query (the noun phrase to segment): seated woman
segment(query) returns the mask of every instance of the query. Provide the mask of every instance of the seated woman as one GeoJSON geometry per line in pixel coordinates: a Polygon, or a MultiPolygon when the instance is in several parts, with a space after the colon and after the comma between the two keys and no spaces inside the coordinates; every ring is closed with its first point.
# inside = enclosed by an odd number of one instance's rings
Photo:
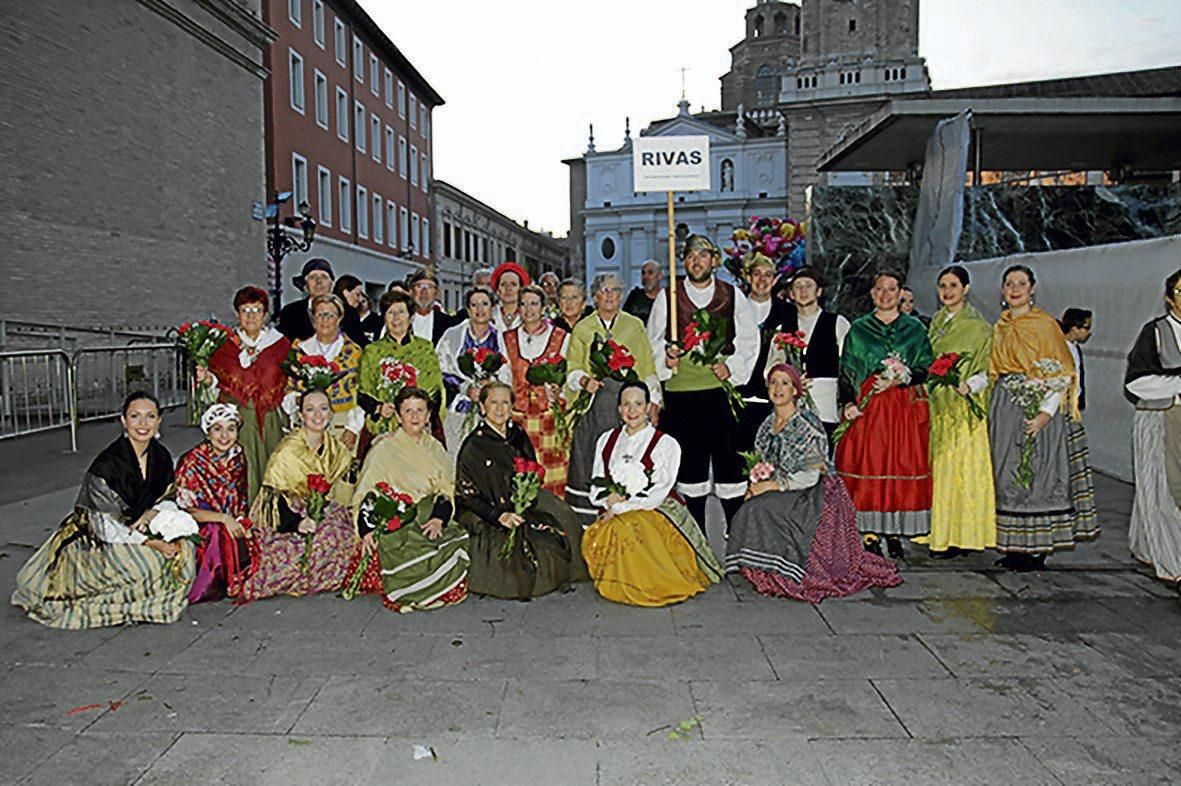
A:
{"type": "Polygon", "coordinates": [[[178,463],[175,475],[177,504],[199,522],[202,543],[198,546],[196,576],[189,594],[190,604],[236,596],[249,565],[249,551],[245,539],[252,535],[243,522],[247,512],[247,457],[237,441],[242,420],[235,405],[219,403],[209,407],[201,417],[200,425],[207,439],[183,455],[178,463]]]}
{"type": "Polygon", "coordinates": [[[251,546],[251,568],[239,594],[238,602],[242,603],[277,595],[302,595],[339,590],[345,579],[350,557],[356,545],[356,537],[348,504],[351,498],[351,486],[341,481],[352,464],[351,450],[329,430],[333,419],[332,402],[323,390],[313,389],[301,394],[298,411],[303,424],[284,438],[269,459],[259,496],[250,512],[255,526],[251,546]],[[309,482],[319,475],[329,486],[320,521],[315,521],[309,482]]]}
{"type": "Polygon", "coordinates": [[[452,519],[455,476],[453,464],[444,447],[430,434],[431,406],[429,393],[417,387],[405,387],[394,399],[398,428],[376,438],[365,461],[355,493],[358,527],[363,539],[348,575],[352,576],[362,555],[377,549],[379,559],[371,559],[359,589],[382,594],[384,605],[398,612],[433,609],[463,601],[467,597],[468,533],[452,519]],[[390,532],[375,532],[367,499],[382,482],[416,500],[418,512],[413,523],[390,532]]]}
{"type": "Polygon", "coordinates": [[[826,432],[815,414],[797,407],[796,398],[804,391],[799,373],[788,364],[777,364],[768,371],[768,392],[775,411],[760,425],[754,446],[761,459],[773,468],[772,477],[752,481],[744,504],[735,517],[727,547],[726,572],[739,572],[761,594],[818,603],[825,598],[851,595],[874,586],[891,587],[903,583],[893,563],[864,549],[858,532],[855,509],[841,478],[828,473],[826,432]]]}
{"type": "Polygon", "coordinates": [[[512,500],[515,458],[535,461],[534,449],[526,433],[511,420],[513,394],[511,386],[495,380],[480,389],[479,396],[485,418],[468,436],[460,449],[456,485],[457,519],[470,534],[469,592],[511,599],[528,599],[548,593],[573,581],[589,579],[580,552],[582,529],[575,513],[563,502],[543,488],[524,515],[516,514],[512,500]],[[510,553],[502,560],[499,555],[514,528],[520,530],[510,553]]]}
{"type": "Polygon", "coordinates": [[[691,514],[673,490],[680,464],[681,450],[676,440],[654,428],[649,421],[649,391],[645,383],[625,383],[618,396],[618,410],[624,425],[607,431],[597,440],[593,477],[611,484],[605,488],[592,480],[591,502],[604,510],[584,534],[582,550],[597,591],[605,598],[619,603],[643,606],[661,606],[679,602],[706,590],[722,577],[722,569],[691,514]]]}
{"type": "Polygon", "coordinates": [[[84,476],[74,509],[47,542],[40,547],[18,573],[12,603],[24,609],[37,622],[53,628],[78,629],[119,625],[130,622],[172,622],[178,619],[188,603],[189,586],[194,576],[194,545],[187,541],[167,543],[144,533],[159,511],[183,516],[170,499],[173,477],[173,461],[167,449],[154,438],[161,419],[156,400],[146,392],[133,392],[123,403],[121,422],[125,433],[96,457],[84,476]]]}

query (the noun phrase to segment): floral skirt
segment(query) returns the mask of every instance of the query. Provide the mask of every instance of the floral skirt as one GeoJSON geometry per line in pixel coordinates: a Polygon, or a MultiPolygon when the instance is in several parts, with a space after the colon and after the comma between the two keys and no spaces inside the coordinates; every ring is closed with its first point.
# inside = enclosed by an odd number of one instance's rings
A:
{"type": "Polygon", "coordinates": [[[300,563],[308,544],[301,533],[257,530],[249,541],[251,568],[237,599],[237,603],[247,603],[258,599],[280,595],[298,596],[340,590],[346,578],[349,562],[358,541],[349,509],[334,502],[327,507],[323,520],[312,537],[305,566],[300,563]]]}

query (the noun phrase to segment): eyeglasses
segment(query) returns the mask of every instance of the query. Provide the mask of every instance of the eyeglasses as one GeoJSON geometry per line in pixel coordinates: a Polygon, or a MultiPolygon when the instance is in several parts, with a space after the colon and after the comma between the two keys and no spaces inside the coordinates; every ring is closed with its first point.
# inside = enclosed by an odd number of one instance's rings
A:
{"type": "Polygon", "coordinates": [[[331,320],[338,319],[342,316],[335,311],[331,312],[321,311],[314,314],[315,318],[325,320],[331,320]]]}
{"type": "Polygon", "coordinates": [[[239,312],[245,315],[257,315],[265,313],[265,308],[261,305],[244,305],[239,308],[239,312]]]}
{"type": "Polygon", "coordinates": [[[604,294],[622,294],[622,288],[618,287],[601,287],[598,291],[604,294]]]}

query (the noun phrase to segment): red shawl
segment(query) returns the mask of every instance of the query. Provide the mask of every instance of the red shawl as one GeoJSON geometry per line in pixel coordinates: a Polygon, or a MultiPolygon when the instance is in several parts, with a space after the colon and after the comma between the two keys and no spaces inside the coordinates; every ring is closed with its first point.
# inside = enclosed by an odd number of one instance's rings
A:
{"type": "Polygon", "coordinates": [[[236,339],[236,333],[231,333],[231,340],[225,342],[210,358],[209,368],[217,376],[220,387],[220,397],[223,402],[245,405],[253,404],[260,431],[265,415],[279,406],[286,391],[287,378],[279,364],[287,357],[291,345],[287,338],[282,338],[261,352],[249,368],[242,368],[239,359],[240,347],[236,339]]]}

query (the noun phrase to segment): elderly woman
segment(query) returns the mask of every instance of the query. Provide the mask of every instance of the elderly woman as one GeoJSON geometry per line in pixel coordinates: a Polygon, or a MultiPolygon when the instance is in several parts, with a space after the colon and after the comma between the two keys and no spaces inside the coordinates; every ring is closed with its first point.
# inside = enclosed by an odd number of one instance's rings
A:
{"type": "MultiPolygon", "coordinates": [[[[361,348],[341,332],[340,325],[345,312],[344,303],[335,295],[320,295],[310,299],[308,303],[316,333],[311,338],[293,341],[292,350],[298,363],[303,363],[307,358],[318,357],[339,367],[338,377],[325,391],[329,398],[333,414],[331,426],[333,432],[351,453],[355,453],[359,436],[364,426],[365,413],[357,404],[358,373],[362,355],[361,348]]],[[[307,390],[307,384],[293,377],[289,382],[288,389],[282,405],[294,424],[299,395],[307,390]]]]}
{"type": "Polygon", "coordinates": [[[625,383],[618,396],[618,411],[624,425],[602,434],[596,445],[593,476],[606,482],[595,486],[591,501],[603,510],[594,524],[584,532],[582,550],[597,591],[608,600],[629,605],[662,606],[680,602],[705,590],[720,579],[723,572],[707,541],[682,501],[673,492],[680,463],[680,444],[651,425],[649,417],[650,392],[642,382],[625,383]]]}
{"type": "Polygon", "coordinates": [[[539,461],[546,470],[544,486],[557,496],[564,496],[568,456],[567,448],[557,431],[552,405],[561,394],[560,384],[531,384],[527,377],[530,366],[541,358],[565,358],[570,339],[566,332],[549,324],[543,317],[544,293],[539,286],[527,286],[520,292],[521,325],[506,332],[502,338],[511,373],[515,397],[513,418],[526,432],[535,448],[539,461]]]}
{"type": "Polygon", "coordinates": [[[146,392],[134,392],[123,402],[121,423],[125,433],[97,456],[86,472],[73,511],[19,571],[11,603],[24,609],[33,620],[52,628],[78,629],[120,625],[131,622],[169,623],[178,619],[186,606],[194,571],[194,546],[189,541],[165,542],[151,533],[151,524],[158,515],[185,516],[172,501],[173,465],[169,452],[156,438],[161,417],[156,400],[146,392]]]}
{"type": "Polygon", "coordinates": [[[432,420],[437,420],[444,394],[443,379],[435,349],[430,342],[413,334],[411,324],[414,302],[411,296],[395,290],[385,294],[380,300],[379,307],[385,322],[385,335],[366,348],[361,359],[358,401],[369,417],[367,425],[369,432],[375,435],[391,431],[397,426],[397,413],[394,398],[399,387],[410,383],[430,396],[432,420]],[[403,375],[400,382],[390,380],[391,375],[396,381],[408,369],[399,369],[400,364],[413,370],[413,382],[403,375]]]}
{"type": "Polygon", "coordinates": [[[219,401],[236,406],[241,422],[238,438],[245,460],[247,476],[247,498],[250,502],[257,496],[266,462],[283,435],[283,419],[280,408],[287,385],[287,378],[281,366],[291,347],[289,340],[280,332],[267,324],[269,301],[267,293],[258,287],[248,286],[237,291],[233,301],[240,325],[225,343],[210,358],[208,372],[199,367],[197,372],[199,384],[209,385],[216,389],[219,401]]]}
{"type": "Polygon", "coordinates": [[[456,482],[457,519],[470,534],[470,554],[469,591],[509,599],[531,599],[564,586],[570,581],[589,578],[580,553],[582,527],[568,506],[543,488],[523,515],[516,512],[512,501],[516,459],[535,461],[535,452],[525,432],[510,419],[514,400],[511,386],[494,381],[479,391],[485,419],[466,439],[460,451],[456,482]],[[512,530],[518,530],[512,549],[501,557],[512,530]]]}
{"type": "Polygon", "coordinates": [[[352,490],[341,481],[352,464],[352,455],[341,439],[331,433],[332,405],[325,390],[313,389],[300,395],[299,408],[301,426],[286,436],[272,455],[265,472],[262,489],[250,512],[254,524],[250,574],[243,583],[238,601],[243,603],[278,595],[304,595],[341,589],[357,540],[348,506],[352,490]],[[326,493],[315,491],[319,484],[329,487],[326,493]]]}
{"type": "Polygon", "coordinates": [[[589,314],[586,293],[582,284],[577,279],[565,279],[559,286],[557,292],[557,301],[558,315],[552,321],[554,326],[560,328],[568,333],[572,333],[574,327],[581,319],[589,314]]]}
{"type": "Polygon", "coordinates": [[[238,438],[241,421],[236,408],[227,404],[214,404],[203,413],[200,425],[207,439],[180,457],[175,474],[177,504],[191,515],[200,525],[201,544],[197,547],[197,571],[188,600],[193,603],[236,596],[249,564],[249,550],[245,542],[250,536],[246,487],[247,479],[246,462],[238,438]]]}
{"type": "Polygon", "coordinates": [[[613,341],[630,351],[635,360],[634,370],[639,379],[649,387],[652,400],[659,403],[661,391],[645,326],[638,318],[621,311],[622,283],[614,273],[601,273],[593,279],[592,288],[596,308],[592,315],[578,323],[572,334],[568,354],[568,397],[573,398],[585,390],[591,397],[590,408],[575,427],[571,445],[566,497],[572,507],[589,525],[600,513],[590,498],[596,445],[601,434],[621,425],[618,409],[619,392],[624,382],[608,377],[601,377],[590,362],[590,352],[596,338],[613,341]]]}
{"type": "Polygon", "coordinates": [[[453,518],[455,478],[454,465],[441,444],[429,434],[430,396],[420,388],[406,387],[396,397],[398,428],[377,438],[364,463],[355,494],[358,530],[363,536],[355,563],[359,563],[361,555],[377,552],[363,578],[360,590],[383,594],[383,604],[396,611],[429,610],[461,602],[467,597],[468,551],[469,535],[453,518]],[[388,532],[388,522],[377,520],[373,503],[382,483],[413,498],[418,512],[413,522],[388,532]]]}
{"type": "MultiPolygon", "coordinates": [[[[469,375],[460,368],[459,359],[462,355],[483,349],[503,355],[500,335],[491,323],[493,302],[492,292],[484,287],[474,287],[466,293],[465,302],[468,318],[444,332],[437,345],[436,350],[446,389],[448,409],[443,419],[446,446],[451,456],[457,456],[468,429],[475,425],[475,418],[468,415],[477,404],[481,387],[492,379],[469,375]]],[[[511,371],[506,361],[493,378],[505,383],[511,383],[511,371]]]]}
{"type": "Polygon", "coordinates": [[[754,444],[762,466],[755,466],[743,506],[736,515],[727,545],[726,570],[740,573],[761,594],[817,603],[828,597],[844,597],[872,587],[891,587],[903,583],[892,562],[865,550],[860,541],[855,510],[842,480],[828,474],[827,435],[818,416],[796,404],[804,389],[799,373],[788,364],[777,364],[768,371],[768,394],[774,410],[759,427],[754,444]]]}

